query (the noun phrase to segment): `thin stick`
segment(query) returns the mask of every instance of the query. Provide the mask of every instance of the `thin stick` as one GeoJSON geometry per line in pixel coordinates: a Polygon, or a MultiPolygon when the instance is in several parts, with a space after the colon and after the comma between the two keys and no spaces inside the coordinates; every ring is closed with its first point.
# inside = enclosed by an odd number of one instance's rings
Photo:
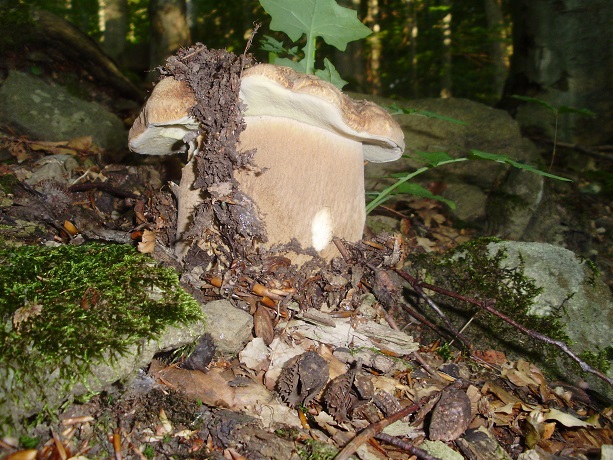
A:
{"type": "Polygon", "coordinates": [[[411,283],[413,287],[417,286],[425,288],[453,298],[473,304],[490,313],[500,318],[504,321],[513,326],[525,334],[533,338],[552,345],[556,347],[566,354],[578,364],[582,370],[595,375],[606,382],[613,387],[613,380],[601,372],[595,369],[585,362],[574,353],[569,348],[565,343],[551,338],[545,335],[530,329],[524,326],[507,316],[493,308],[493,300],[484,301],[461,295],[451,291],[426,283],[419,282],[418,280],[407,273],[396,269],[398,274],[411,283]]]}
{"type": "MultiPolygon", "coordinates": [[[[425,284],[419,282],[418,280],[407,273],[400,270],[395,271],[406,280],[410,282],[413,288],[416,292],[441,318],[449,330],[463,343],[464,347],[469,348],[469,342],[451,323],[451,322],[436,303],[423,291],[422,287],[426,287],[425,284]]],[[[428,286],[427,289],[431,289],[428,286]]]]}
{"type": "MultiPolygon", "coordinates": [[[[335,458],[335,460],[348,460],[350,456],[354,454],[360,446],[383,431],[386,427],[410,414],[414,413],[422,407],[425,402],[420,402],[408,406],[386,418],[369,426],[363,430],[344,447],[335,458]]],[[[435,392],[424,401],[427,401],[437,396],[439,392],[435,392]]]]}
{"type": "Polygon", "coordinates": [[[422,460],[439,460],[439,458],[431,455],[426,451],[422,449],[412,445],[405,441],[396,437],[389,435],[385,433],[380,433],[375,436],[376,440],[377,439],[402,449],[422,460]]]}

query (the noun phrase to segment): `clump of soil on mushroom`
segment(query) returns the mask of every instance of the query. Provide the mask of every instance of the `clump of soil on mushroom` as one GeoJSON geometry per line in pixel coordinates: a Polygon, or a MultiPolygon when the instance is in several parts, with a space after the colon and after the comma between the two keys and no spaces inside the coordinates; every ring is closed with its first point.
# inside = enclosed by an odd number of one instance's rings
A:
{"type": "MultiPolygon", "coordinates": [[[[192,188],[199,189],[207,198],[195,209],[194,218],[186,230],[187,238],[195,239],[202,236],[202,224],[214,222],[220,232],[217,244],[231,254],[230,260],[252,253],[254,240],[266,241],[266,235],[252,200],[240,191],[234,176],[234,170],[245,167],[251,167],[252,152],[239,152],[238,147],[239,135],[245,128],[239,96],[240,80],[243,67],[254,63],[251,55],[245,54],[238,56],[224,50],[209,50],[203,45],[197,44],[170,57],[160,72],[163,76],[171,76],[188,84],[196,98],[196,104],[190,112],[199,122],[198,142],[200,146],[194,158],[196,175],[192,188]]],[[[187,260],[194,260],[195,247],[187,260]]]]}

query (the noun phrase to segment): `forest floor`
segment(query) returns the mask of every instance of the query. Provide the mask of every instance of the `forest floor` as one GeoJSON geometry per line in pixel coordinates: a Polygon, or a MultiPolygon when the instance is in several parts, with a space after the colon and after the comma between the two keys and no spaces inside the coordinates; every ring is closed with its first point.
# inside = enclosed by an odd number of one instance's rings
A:
{"type": "MultiPolygon", "coordinates": [[[[268,420],[290,419],[300,421],[285,429],[266,429],[259,414],[236,410],[237,388],[264,388],[263,369],[248,368],[238,359],[215,358],[204,371],[181,369],[157,359],[135,379],[55,415],[37,439],[0,439],[0,454],[6,459],[107,458],[309,458],[346,458],[355,451],[360,458],[453,458],[453,451],[470,458],[514,458],[533,448],[540,458],[600,458],[602,445],[613,444],[613,414],[611,404],[599,400],[585,390],[546,379],[537,367],[523,360],[510,361],[503,353],[490,349],[462,353],[442,344],[441,339],[425,341],[427,325],[403,315],[387,320],[392,328],[397,324],[419,343],[419,350],[405,356],[365,354],[358,360],[333,354],[335,346],[306,339],[299,344],[302,350],[315,350],[326,358],[329,368],[342,368],[323,394],[318,393],[326,383],[305,383],[307,369],[320,369],[321,363],[299,359],[295,364],[298,380],[289,380],[291,415],[280,414],[268,420]],[[367,362],[376,358],[386,362],[378,365],[367,362]],[[222,396],[232,390],[234,399],[222,396]]],[[[105,186],[67,190],[50,189],[50,193],[71,194],[72,207],[84,209],[75,218],[80,228],[108,230],[97,232],[97,239],[111,240],[116,231],[130,232],[134,229],[134,198],[147,189],[148,174],[135,174],[132,166],[119,164],[107,167],[98,155],[89,155],[80,147],[72,152],[79,160],[82,175],[92,177],[114,176],[105,186]]],[[[442,251],[479,236],[476,232],[456,229],[440,203],[419,199],[406,199],[383,211],[400,219],[403,243],[408,251],[442,251]]],[[[569,229],[577,235],[591,234],[590,238],[576,237],[578,252],[585,251],[587,238],[590,245],[597,245],[604,275],[610,282],[612,245],[599,236],[603,226],[611,232],[610,201],[604,194],[588,193],[590,182],[578,181],[574,193],[559,200],[574,209],[583,226],[569,229]]],[[[25,138],[17,143],[4,143],[0,176],[26,177],[37,161],[61,151],[49,144],[34,150],[25,138]]],[[[66,224],[45,222],[49,238],[63,244],[73,238],[66,224]]],[[[35,206],[21,218],[40,223],[42,217],[35,206]]],[[[281,410],[282,404],[270,402],[271,410],[281,410]]],[[[215,297],[215,285],[209,285],[210,298],[215,297]]],[[[274,338],[286,333],[273,329],[274,338]]],[[[368,244],[381,246],[373,237],[368,244]]]]}

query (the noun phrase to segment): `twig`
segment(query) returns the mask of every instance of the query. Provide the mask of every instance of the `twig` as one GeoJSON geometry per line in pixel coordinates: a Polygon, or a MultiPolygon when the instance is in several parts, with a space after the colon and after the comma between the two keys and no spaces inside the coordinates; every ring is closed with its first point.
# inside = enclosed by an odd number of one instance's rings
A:
{"type": "MultiPolygon", "coordinates": [[[[598,146],[591,148],[586,147],[579,144],[574,144],[561,142],[557,142],[558,147],[566,148],[576,150],[580,152],[600,159],[613,160],[612,156],[606,153],[610,146],[598,146]]],[[[542,142],[550,144],[554,144],[554,141],[550,139],[537,136],[535,136],[530,139],[538,142],[542,142]]]]}
{"type": "Polygon", "coordinates": [[[116,188],[104,183],[85,183],[83,184],[76,184],[69,187],[68,190],[71,192],[79,192],[88,191],[93,189],[97,189],[122,198],[130,198],[135,199],[142,198],[140,196],[130,192],[116,188]]]}
{"type": "Polygon", "coordinates": [[[441,381],[445,381],[444,380],[438,373],[438,372],[429,365],[418,352],[415,352],[411,353],[410,357],[415,360],[434,378],[441,381]]]}
{"type": "Polygon", "coordinates": [[[566,354],[579,365],[582,370],[595,375],[606,382],[613,387],[613,380],[601,372],[595,369],[585,362],[574,353],[569,348],[566,344],[524,326],[507,316],[492,307],[493,301],[489,300],[485,301],[461,295],[451,291],[426,283],[420,282],[416,279],[407,273],[397,270],[397,273],[410,282],[413,287],[425,288],[456,299],[475,305],[484,310],[500,318],[530,337],[556,347],[566,354]]]}
{"type": "Polygon", "coordinates": [[[439,458],[431,455],[426,451],[422,449],[412,445],[405,441],[396,437],[389,435],[385,433],[380,433],[374,436],[379,440],[404,450],[422,460],[439,460],[439,458]]]}
{"type": "Polygon", "coordinates": [[[343,242],[340,238],[337,237],[333,237],[332,241],[339,251],[344,260],[348,263],[352,261],[352,258],[343,242]]]}
{"type": "Polygon", "coordinates": [[[243,53],[243,55],[246,55],[249,49],[251,48],[252,42],[260,27],[261,27],[261,23],[254,23],[254,28],[251,33],[243,53]]]}
{"type": "Polygon", "coordinates": [[[204,49],[205,49],[205,46],[203,45],[199,45],[201,46],[196,47],[192,52],[180,58],[180,60],[184,61],[190,58],[204,49]]]}
{"type": "Polygon", "coordinates": [[[416,292],[442,319],[447,327],[463,344],[465,348],[469,348],[469,342],[451,323],[447,317],[433,300],[423,291],[422,287],[429,289],[424,283],[420,283],[417,279],[405,272],[400,270],[395,270],[398,274],[408,281],[416,292]]]}
{"type": "Polygon", "coordinates": [[[354,454],[360,446],[366,442],[371,438],[382,432],[386,427],[410,414],[414,413],[422,407],[424,403],[433,398],[438,396],[439,392],[436,392],[420,402],[408,406],[384,419],[369,426],[363,430],[346,445],[335,458],[335,460],[348,460],[350,456],[354,454]]]}

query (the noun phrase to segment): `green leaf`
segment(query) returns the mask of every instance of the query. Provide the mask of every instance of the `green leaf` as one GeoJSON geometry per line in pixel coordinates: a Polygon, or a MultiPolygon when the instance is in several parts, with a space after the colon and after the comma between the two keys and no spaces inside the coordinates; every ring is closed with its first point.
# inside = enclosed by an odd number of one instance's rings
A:
{"type": "Polygon", "coordinates": [[[504,155],[494,154],[477,150],[471,150],[470,155],[477,158],[508,164],[519,169],[523,169],[542,176],[563,181],[573,181],[570,179],[548,173],[540,170],[530,165],[520,163],[504,155]]]}
{"type": "Polygon", "coordinates": [[[415,153],[424,160],[431,166],[437,166],[440,164],[454,161],[455,159],[445,152],[428,152],[416,151],[415,153]]]}
{"type": "Polygon", "coordinates": [[[327,81],[331,83],[339,89],[343,90],[342,89],[348,82],[343,79],[338,72],[333,64],[326,58],[324,58],[324,70],[316,70],[315,75],[321,79],[327,81]]]}
{"type": "Polygon", "coordinates": [[[439,195],[436,195],[427,189],[418,184],[410,182],[405,182],[398,186],[394,191],[394,195],[401,194],[406,194],[435,200],[440,201],[448,205],[452,209],[456,209],[456,206],[454,202],[439,195]]]}
{"type": "Polygon", "coordinates": [[[520,100],[526,102],[532,103],[543,106],[544,107],[553,113],[557,113],[557,109],[545,101],[541,99],[531,97],[527,96],[513,95],[512,97],[518,100],[520,100]]]}
{"type": "Polygon", "coordinates": [[[260,49],[267,52],[271,52],[279,55],[286,54],[293,57],[298,57],[298,47],[296,46],[289,49],[285,47],[285,44],[281,41],[279,41],[272,37],[265,34],[260,42],[261,44],[260,49]]]}
{"type": "Polygon", "coordinates": [[[584,108],[580,108],[582,109],[566,106],[561,106],[556,108],[545,101],[541,99],[525,96],[513,95],[512,97],[516,99],[535,104],[540,105],[546,108],[550,111],[555,115],[572,113],[590,117],[595,117],[596,113],[584,108]]]}
{"type": "Polygon", "coordinates": [[[558,109],[558,113],[561,114],[570,113],[577,114],[590,117],[596,117],[596,113],[593,112],[587,109],[579,109],[572,107],[564,106],[560,106],[558,109]]]}
{"type": "Polygon", "coordinates": [[[304,49],[306,62],[306,73],[313,73],[314,67],[314,58],[316,37],[321,37],[327,43],[342,51],[346,49],[347,43],[364,38],[372,32],[358,20],[356,11],[339,6],[334,0],[260,0],[260,4],[272,18],[270,29],[285,32],[295,43],[306,33],[307,43],[304,49]]]}
{"type": "Polygon", "coordinates": [[[395,103],[386,107],[392,115],[405,114],[413,115],[422,116],[429,118],[436,119],[449,122],[456,124],[463,125],[467,125],[467,123],[457,119],[441,115],[433,112],[417,109],[400,107],[398,104],[395,103]]]}

